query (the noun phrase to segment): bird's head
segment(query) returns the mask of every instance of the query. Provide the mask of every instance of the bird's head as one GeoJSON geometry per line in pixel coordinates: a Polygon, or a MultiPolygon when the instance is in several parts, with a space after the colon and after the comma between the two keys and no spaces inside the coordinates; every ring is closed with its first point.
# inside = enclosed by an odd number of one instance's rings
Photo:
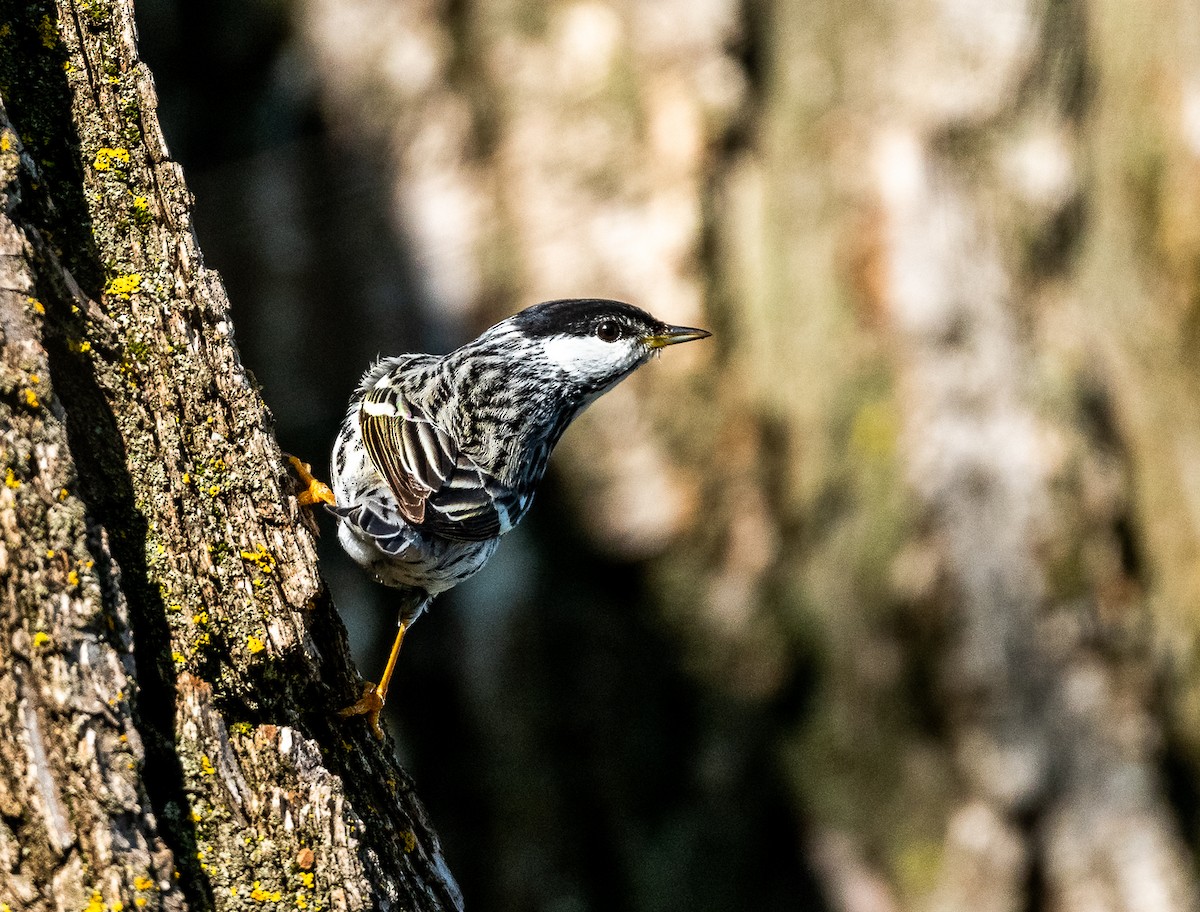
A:
{"type": "Polygon", "coordinates": [[[559,378],[574,387],[587,401],[602,394],[667,346],[708,337],[710,333],[704,330],[670,325],[627,303],[600,299],[569,299],[552,301],[530,306],[492,329],[519,338],[524,357],[538,372],[559,378]]]}

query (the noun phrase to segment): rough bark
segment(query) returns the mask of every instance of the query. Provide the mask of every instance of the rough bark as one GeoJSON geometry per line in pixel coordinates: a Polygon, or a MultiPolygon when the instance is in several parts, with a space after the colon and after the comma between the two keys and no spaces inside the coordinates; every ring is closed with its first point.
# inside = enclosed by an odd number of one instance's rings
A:
{"type": "Polygon", "coordinates": [[[300,512],[263,403],[239,359],[220,278],[205,267],[192,228],[189,193],[158,128],[153,80],[139,58],[130,2],[4,3],[0,36],[0,244],[0,424],[4,440],[0,460],[0,693],[4,698],[0,783],[0,909],[243,909],[274,900],[301,908],[455,909],[462,901],[408,777],[359,720],[343,723],[330,713],[355,693],[343,631],[316,569],[312,532],[300,512]]]}

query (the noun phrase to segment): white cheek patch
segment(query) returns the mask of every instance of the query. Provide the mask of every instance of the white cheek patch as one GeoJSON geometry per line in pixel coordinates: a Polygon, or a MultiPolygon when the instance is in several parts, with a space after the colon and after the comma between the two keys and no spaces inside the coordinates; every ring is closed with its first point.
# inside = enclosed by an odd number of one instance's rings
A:
{"type": "Polygon", "coordinates": [[[623,366],[631,364],[634,360],[632,349],[635,340],[622,339],[615,342],[606,342],[594,336],[554,336],[546,341],[544,349],[545,356],[552,365],[560,368],[570,376],[581,379],[607,376],[623,366]]]}

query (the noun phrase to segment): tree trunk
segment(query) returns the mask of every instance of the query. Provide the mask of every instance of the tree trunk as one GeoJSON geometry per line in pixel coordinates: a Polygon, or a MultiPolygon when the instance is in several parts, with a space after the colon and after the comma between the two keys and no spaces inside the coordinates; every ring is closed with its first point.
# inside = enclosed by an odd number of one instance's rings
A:
{"type": "Polygon", "coordinates": [[[0,754],[0,909],[241,909],[272,900],[310,909],[458,909],[462,900],[407,776],[358,719],[342,723],[331,712],[355,696],[344,633],[316,570],[311,526],[298,508],[264,405],[238,357],[221,280],[205,267],[193,233],[188,191],[158,128],[153,80],[139,58],[129,0],[5,3],[0,21],[0,245],[0,479],[0,685],[4,738],[0,754]]]}

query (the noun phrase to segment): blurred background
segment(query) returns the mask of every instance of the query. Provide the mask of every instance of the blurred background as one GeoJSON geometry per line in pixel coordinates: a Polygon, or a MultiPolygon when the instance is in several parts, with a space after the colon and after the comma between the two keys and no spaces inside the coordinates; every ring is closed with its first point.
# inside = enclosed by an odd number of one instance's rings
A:
{"type": "MultiPolygon", "coordinates": [[[[1197,909],[1200,778],[1200,5],[1194,0],[867,0],[861,3],[760,0],[137,0],[142,52],[157,78],[164,130],[195,194],[200,245],[229,288],[239,343],[275,415],[282,446],[322,468],[356,379],[377,354],[450,349],[516,309],[556,296],[605,296],[631,301],[670,321],[712,328],[714,340],[669,352],[595,405],[565,436],[534,510],[481,575],[440,600],[406,643],[388,721],[473,910],[818,910],[841,912],[1197,909]]],[[[344,559],[324,518],[323,566],[368,678],[379,674],[394,627],[394,598],[344,559]]]]}

